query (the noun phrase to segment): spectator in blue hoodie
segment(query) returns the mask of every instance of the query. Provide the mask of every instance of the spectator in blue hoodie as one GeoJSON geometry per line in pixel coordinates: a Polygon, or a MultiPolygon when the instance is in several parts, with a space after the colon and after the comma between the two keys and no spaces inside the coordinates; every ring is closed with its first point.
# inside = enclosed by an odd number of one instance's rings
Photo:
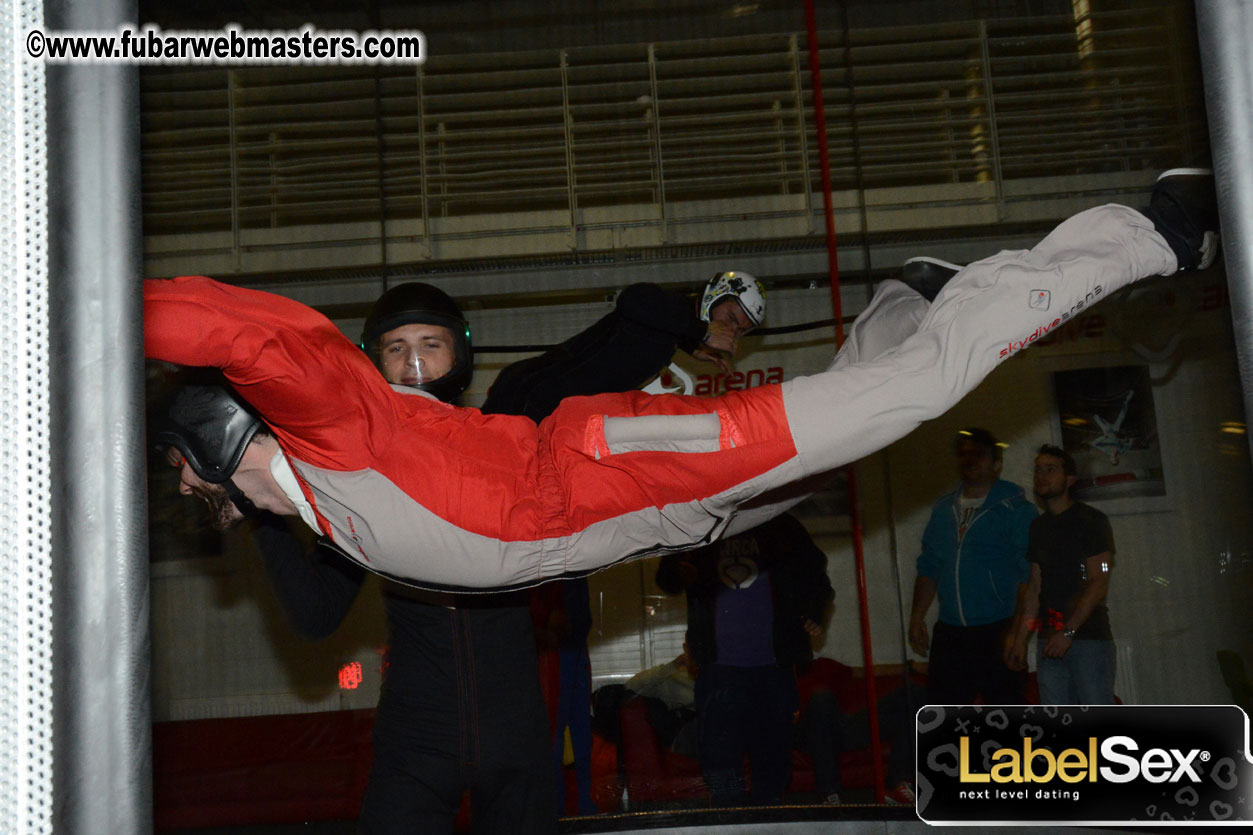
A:
{"type": "Polygon", "coordinates": [[[1019,486],[999,478],[1002,467],[1002,447],[986,429],[972,428],[960,430],[953,445],[962,484],[936,502],[922,539],[909,626],[909,644],[920,656],[929,657],[928,704],[971,704],[981,695],[984,704],[1016,704],[1024,701],[1022,674],[1011,670],[1002,662],[1002,640],[1013,619],[1019,586],[1030,577],[1026,555],[1029,527],[1038,513],[1019,486]],[[933,635],[929,636],[925,620],[929,608],[938,594],[940,609],[933,635]]]}

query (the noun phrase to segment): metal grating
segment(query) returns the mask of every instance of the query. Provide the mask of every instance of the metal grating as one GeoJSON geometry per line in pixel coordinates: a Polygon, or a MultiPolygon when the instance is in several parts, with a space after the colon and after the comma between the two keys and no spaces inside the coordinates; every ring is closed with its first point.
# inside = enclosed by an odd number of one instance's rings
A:
{"type": "Polygon", "coordinates": [[[0,670],[0,725],[6,734],[5,756],[0,759],[0,833],[37,833],[52,832],[51,627],[50,481],[48,437],[48,291],[45,164],[44,77],[42,64],[27,61],[18,51],[25,30],[43,21],[41,0],[0,4],[0,76],[4,81],[5,102],[0,111],[0,188],[4,214],[0,243],[7,278],[0,285],[0,331],[7,347],[0,362],[0,397],[6,405],[0,414],[0,522],[5,532],[0,550],[0,670]]]}

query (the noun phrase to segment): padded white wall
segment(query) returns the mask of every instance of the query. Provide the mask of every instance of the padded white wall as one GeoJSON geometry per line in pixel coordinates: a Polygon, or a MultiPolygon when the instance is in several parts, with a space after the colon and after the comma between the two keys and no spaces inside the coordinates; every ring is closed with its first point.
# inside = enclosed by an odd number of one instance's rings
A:
{"type": "Polygon", "coordinates": [[[5,732],[5,755],[0,758],[0,832],[40,833],[52,831],[51,775],[52,765],[51,712],[51,588],[48,351],[48,278],[45,169],[46,149],[44,72],[42,65],[26,60],[22,50],[24,30],[43,21],[41,0],[0,4],[0,74],[4,98],[0,111],[0,260],[0,345],[0,486],[0,645],[0,726],[5,732]]]}

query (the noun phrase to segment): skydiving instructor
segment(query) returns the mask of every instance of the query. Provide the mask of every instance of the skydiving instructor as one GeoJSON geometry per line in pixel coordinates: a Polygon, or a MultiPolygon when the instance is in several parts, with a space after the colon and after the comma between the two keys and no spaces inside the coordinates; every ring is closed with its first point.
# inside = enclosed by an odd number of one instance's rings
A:
{"type": "MultiPolygon", "coordinates": [[[[536,648],[527,596],[523,592],[465,595],[430,592],[383,580],[382,593],[388,628],[385,671],[373,732],[374,759],[358,822],[361,835],[405,835],[452,832],[464,792],[469,792],[471,829],[476,833],[513,832],[538,835],[555,832],[558,813],[554,775],[548,765],[547,713],[537,677],[536,648]]],[[[390,288],[371,306],[360,344],[389,384],[419,389],[445,403],[455,403],[472,379],[473,359],[468,323],[450,296],[429,284],[407,283],[390,288]]],[[[323,538],[309,554],[282,517],[262,513],[253,532],[273,587],[294,629],[309,640],[327,637],[344,621],[368,573],[323,538]]]]}
{"type": "MultiPolygon", "coordinates": [[[[389,642],[387,670],[378,708],[374,738],[375,757],[359,823],[362,833],[450,832],[464,791],[469,791],[474,832],[551,832],[556,827],[558,794],[549,760],[548,722],[537,679],[535,642],[526,594],[435,594],[384,580],[389,642]]],[[[544,355],[510,365],[501,374],[484,409],[542,418],[566,395],[640,386],[669,361],[677,347],[724,369],[740,335],[762,320],[765,302],[758,283],[721,275],[708,285],[698,313],[691,301],[653,285],[632,285],[620,294],[613,313],[544,355]]],[[[365,324],[360,344],[389,384],[417,389],[445,403],[454,403],[470,382],[474,363],[468,323],[453,300],[431,284],[409,283],[391,288],[375,302],[365,324]]],[[[309,553],[280,517],[265,512],[253,532],[275,591],[297,633],[314,640],[331,634],[346,616],[362,585],[366,571],[324,540],[309,553]]],[[[200,396],[230,397],[223,388],[200,396]]],[[[230,515],[223,507],[212,514],[220,518],[230,515]]]]}

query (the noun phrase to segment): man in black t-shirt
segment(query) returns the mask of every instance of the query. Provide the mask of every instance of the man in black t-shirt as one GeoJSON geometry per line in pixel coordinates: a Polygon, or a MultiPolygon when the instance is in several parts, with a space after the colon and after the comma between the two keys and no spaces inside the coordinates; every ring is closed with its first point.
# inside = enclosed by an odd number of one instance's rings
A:
{"type": "Polygon", "coordinates": [[[1115,649],[1105,602],[1114,561],[1114,542],[1109,520],[1103,513],[1071,498],[1070,491],[1077,478],[1074,459],[1058,446],[1041,446],[1035,461],[1034,492],[1045,512],[1031,524],[1027,557],[1031,568],[1030,578],[1021,595],[1014,627],[1005,649],[1005,662],[1014,669],[1025,669],[1026,644],[1033,629],[1040,632],[1037,674],[1041,704],[1114,704],[1115,649]]]}

